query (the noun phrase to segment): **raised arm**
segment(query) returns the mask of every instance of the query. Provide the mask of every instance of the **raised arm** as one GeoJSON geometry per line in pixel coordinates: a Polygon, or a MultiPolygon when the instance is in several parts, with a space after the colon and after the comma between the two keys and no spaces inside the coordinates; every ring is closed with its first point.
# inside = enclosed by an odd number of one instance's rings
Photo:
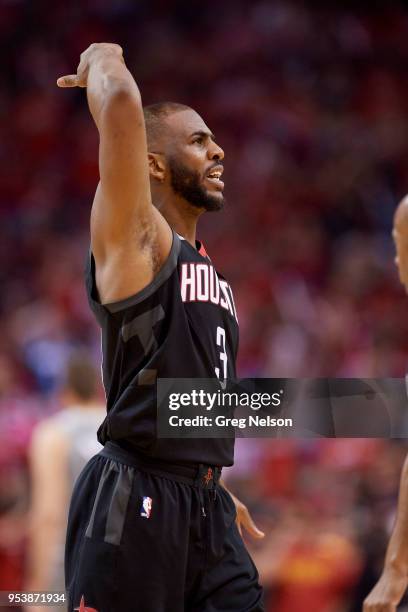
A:
{"type": "Polygon", "coordinates": [[[395,612],[400,601],[408,585],[408,456],[403,467],[400,484],[397,519],[389,542],[383,571],[379,580],[371,592],[365,600],[363,610],[365,612],[395,612]]]}
{"type": "Polygon", "coordinates": [[[86,87],[89,108],[99,133],[99,162],[100,182],[96,191],[91,216],[91,241],[93,254],[96,262],[96,279],[100,300],[105,303],[125,298],[139,291],[149,283],[168,255],[171,247],[172,233],[166,221],[152,205],[150,189],[146,137],[141,97],[136,83],[125,64],[121,47],[115,44],[101,43],[92,45],[83,53],[76,74],[62,77],[56,83],[61,87],[86,87]]]}

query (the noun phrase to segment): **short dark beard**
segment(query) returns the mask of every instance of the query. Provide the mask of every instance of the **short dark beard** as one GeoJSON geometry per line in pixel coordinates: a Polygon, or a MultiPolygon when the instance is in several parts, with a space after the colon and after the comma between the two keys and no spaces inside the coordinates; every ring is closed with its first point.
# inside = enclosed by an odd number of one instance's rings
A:
{"type": "Polygon", "coordinates": [[[224,205],[224,198],[218,198],[207,192],[201,183],[199,173],[192,171],[174,158],[169,158],[168,162],[170,173],[171,185],[175,193],[179,195],[194,207],[204,209],[208,212],[218,211],[222,209],[224,205]]]}

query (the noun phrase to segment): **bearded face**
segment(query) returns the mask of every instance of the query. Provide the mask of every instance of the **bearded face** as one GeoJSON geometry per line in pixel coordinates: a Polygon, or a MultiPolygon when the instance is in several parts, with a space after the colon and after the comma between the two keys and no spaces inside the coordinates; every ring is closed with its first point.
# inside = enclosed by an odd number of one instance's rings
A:
{"type": "Polygon", "coordinates": [[[211,184],[214,180],[208,178],[208,171],[206,176],[201,176],[199,172],[191,169],[174,158],[169,158],[168,163],[170,174],[171,186],[175,194],[179,195],[193,206],[197,208],[202,208],[209,212],[218,211],[224,207],[225,200],[221,190],[211,184]]]}

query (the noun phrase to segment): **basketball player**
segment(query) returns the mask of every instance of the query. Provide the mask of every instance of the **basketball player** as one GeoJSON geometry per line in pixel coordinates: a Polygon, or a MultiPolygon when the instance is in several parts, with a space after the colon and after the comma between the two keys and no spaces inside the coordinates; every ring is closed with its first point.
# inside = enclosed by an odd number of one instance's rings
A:
{"type": "Polygon", "coordinates": [[[71,503],[66,544],[66,585],[69,597],[69,610],[165,612],[230,610],[236,612],[264,610],[258,574],[238,532],[242,525],[255,537],[262,537],[243,505],[218,484],[222,467],[233,464],[233,440],[173,440],[156,438],[156,377],[235,378],[235,363],[238,344],[238,324],[231,290],[226,280],[216,272],[202,245],[196,241],[196,223],[204,211],[219,211],[223,206],[222,162],[224,154],[201,117],[189,107],[169,102],[143,108],[138,87],[125,65],[121,48],[117,44],[93,44],[83,53],[76,74],[57,79],[59,87],[86,87],[90,111],[99,131],[99,179],[91,214],[91,245],[86,276],[89,301],[102,330],[103,377],[107,400],[107,416],[97,435],[105,449],[91,460],[76,483],[71,503]]]}
{"type": "MultiPolygon", "coordinates": [[[[404,463],[400,483],[397,519],[389,542],[383,571],[379,580],[364,602],[363,612],[395,612],[401,600],[408,585],[408,456],[404,463]]],[[[406,196],[398,205],[394,218],[394,228],[393,235],[397,252],[396,263],[398,268],[400,280],[408,292],[408,197],[406,196]]]]}
{"type": "MultiPolygon", "coordinates": [[[[64,591],[64,550],[67,515],[67,507],[74,483],[87,462],[101,448],[95,437],[95,432],[105,416],[103,407],[98,397],[98,374],[88,356],[82,352],[74,352],[68,362],[66,378],[61,394],[63,409],[40,423],[34,431],[30,450],[31,496],[28,562],[25,588],[29,591],[64,591]]],[[[36,611],[55,612],[61,611],[61,606],[34,607],[36,611]]]]}

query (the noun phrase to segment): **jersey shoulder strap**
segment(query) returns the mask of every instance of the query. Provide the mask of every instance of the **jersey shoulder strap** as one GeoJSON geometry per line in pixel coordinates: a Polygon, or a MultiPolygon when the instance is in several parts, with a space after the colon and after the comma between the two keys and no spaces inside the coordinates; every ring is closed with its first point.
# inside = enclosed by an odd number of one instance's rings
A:
{"type": "Polygon", "coordinates": [[[176,269],[181,246],[180,238],[173,230],[173,240],[171,249],[167,259],[160,270],[149,284],[139,292],[125,299],[105,304],[101,304],[99,299],[95,277],[95,261],[91,250],[89,250],[85,271],[85,281],[88,299],[89,304],[95,316],[100,323],[103,320],[110,314],[114,314],[140,303],[155,293],[170,277],[176,269]]]}

